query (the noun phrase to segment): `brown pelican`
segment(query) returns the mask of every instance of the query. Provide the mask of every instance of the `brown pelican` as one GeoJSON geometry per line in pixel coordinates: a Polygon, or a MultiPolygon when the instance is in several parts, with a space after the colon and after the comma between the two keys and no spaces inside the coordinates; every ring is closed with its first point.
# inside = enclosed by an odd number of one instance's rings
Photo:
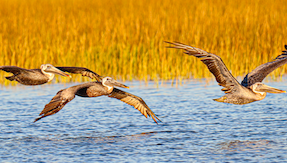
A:
{"type": "Polygon", "coordinates": [[[102,96],[104,95],[109,97],[118,99],[134,107],[138,110],[147,118],[147,116],[151,116],[155,122],[160,121],[147,105],[141,98],[132,94],[123,91],[113,87],[116,86],[126,88],[130,88],[116,81],[110,77],[106,77],[104,78],[103,78],[102,82],[91,82],[78,85],[74,86],[61,90],[54,96],[50,102],[51,103],[46,104],[45,107],[39,115],[40,117],[35,119],[34,123],[44,117],[55,114],[56,113],[62,109],[67,103],[75,98],[75,95],[83,97],[95,97],[102,96]]]}
{"type": "MultiPolygon", "coordinates": [[[[270,62],[264,64],[259,66],[248,74],[245,77],[241,84],[234,78],[225,65],[219,56],[205,51],[198,48],[193,47],[180,43],[176,42],[172,43],[173,42],[166,42],[174,46],[169,47],[171,48],[184,49],[186,54],[194,56],[201,59],[201,60],[208,68],[211,73],[215,76],[216,80],[220,86],[226,87],[221,90],[224,91],[226,95],[225,95],[220,98],[213,100],[220,102],[235,104],[241,105],[264,99],[266,96],[266,92],[271,93],[286,93],[286,91],[280,90],[266,85],[260,82],[270,73],[277,68],[287,63],[287,52],[283,50],[283,54],[279,55],[274,61],[270,62]]],[[[287,45],[285,45],[286,50],[287,49],[287,45]]]]}
{"type": "Polygon", "coordinates": [[[58,74],[64,76],[70,76],[70,75],[63,72],[67,72],[81,74],[84,76],[87,76],[91,78],[95,78],[100,81],[101,80],[99,75],[95,73],[88,69],[80,67],[55,67],[50,64],[45,64],[41,65],[40,69],[26,69],[15,66],[0,66],[0,70],[2,70],[8,72],[13,73],[13,76],[4,77],[11,81],[16,81],[22,84],[27,85],[39,85],[44,84],[54,79],[54,74],[58,74]]]}

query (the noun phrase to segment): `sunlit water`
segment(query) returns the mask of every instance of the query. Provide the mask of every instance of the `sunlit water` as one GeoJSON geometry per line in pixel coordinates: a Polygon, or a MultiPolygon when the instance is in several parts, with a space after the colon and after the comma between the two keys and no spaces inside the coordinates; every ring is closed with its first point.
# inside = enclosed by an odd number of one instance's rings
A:
{"type": "MultiPolygon", "coordinates": [[[[59,90],[79,83],[63,84],[53,84],[33,87],[29,86],[0,87],[0,96],[1,100],[0,107],[0,162],[96,162],[100,161],[111,162],[244,162],[274,162],[287,161],[287,94],[268,94],[264,100],[242,106],[215,102],[211,99],[222,96],[221,88],[214,81],[207,83],[201,80],[190,80],[177,87],[173,86],[168,82],[157,87],[154,83],[126,82],[130,87],[126,91],[142,97],[154,112],[163,122],[157,125],[151,118],[147,119],[138,111],[132,107],[116,99],[106,97],[88,98],[77,97],[66,105],[61,111],[54,115],[44,118],[37,122],[33,122],[43,108],[59,90]]],[[[267,82],[268,85],[287,90],[286,77],[281,82],[267,82]]]]}

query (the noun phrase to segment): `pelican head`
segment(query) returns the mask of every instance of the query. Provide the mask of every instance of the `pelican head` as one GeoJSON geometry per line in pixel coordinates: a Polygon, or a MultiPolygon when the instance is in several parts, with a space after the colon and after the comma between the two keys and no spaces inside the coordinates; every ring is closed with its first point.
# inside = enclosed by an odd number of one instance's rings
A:
{"type": "Polygon", "coordinates": [[[40,68],[42,72],[43,73],[47,76],[49,77],[49,81],[53,79],[54,78],[54,74],[56,74],[64,76],[71,77],[69,74],[67,74],[53,66],[54,65],[48,64],[42,64],[40,68]]]}
{"type": "Polygon", "coordinates": [[[270,93],[277,93],[275,94],[282,93],[286,93],[286,91],[282,90],[272,87],[266,85],[260,82],[258,82],[250,86],[250,88],[253,92],[258,94],[258,93],[262,95],[266,94],[267,92],[270,93]]]}
{"type": "Polygon", "coordinates": [[[125,88],[129,88],[129,87],[123,84],[118,82],[112,78],[110,77],[106,77],[102,79],[102,82],[103,86],[104,86],[108,87],[109,91],[114,86],[125,88]]]}

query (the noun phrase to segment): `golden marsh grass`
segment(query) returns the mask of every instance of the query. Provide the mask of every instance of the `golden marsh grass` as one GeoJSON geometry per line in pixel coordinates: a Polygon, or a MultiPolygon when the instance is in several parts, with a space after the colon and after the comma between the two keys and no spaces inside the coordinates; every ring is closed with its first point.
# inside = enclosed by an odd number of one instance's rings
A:
{"type": "MultiPolygon", "coordinates": [[[[48,63],[58,66],[77,66],[86,67],[104,76],[110,76],[123,80],[158,80],[212,77],[205,65],[196,58],[185,55],[179,50],[166,48],[164,41],[177,41],[191,45],[219,55],[235,76],[241,76],[263,63],[270,61],[280,54],[286,44],[287,28],[286,16],[287,6],[285,0],[231,0],[193,0],[189,1],[183,0],[159,0],[155,1],[149,0],[63,0],[0,0],[0,65],[14,65],[26,68],[39,68],[41,64],[48,63]]],[[[287,66],[275,70],[272,76],[277,76],[285,73],[287,66]]],[[[0,83],[4,83],[7,73],[1,72],[0,83]]],[[[88,80],[78,75],[73,75],[75,81],[88,80]]],[[[60,78],[65,82],[71,80],[67,78],[60,78]]]]}

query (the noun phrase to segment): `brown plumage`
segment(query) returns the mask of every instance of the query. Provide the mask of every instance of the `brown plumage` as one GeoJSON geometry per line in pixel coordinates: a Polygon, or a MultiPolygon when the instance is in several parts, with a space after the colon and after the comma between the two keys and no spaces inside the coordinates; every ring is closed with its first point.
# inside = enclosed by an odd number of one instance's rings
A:
{"type": "Polygon", "coordinates": [[[97,81],[101,81],[102,77],[96,73],[86,68],[82,67],[55,67],[57,68],[64,72],[66,72],[76,74],[82,74],[82,76],[84,76],[88,77],[92,79],[96,79],[97,81]]]}
{"type": "Polygon", "coordinates": [[[41,64],[41,69],[26,69],[15,66],[0,66],[0,70],[2,70],[13,74],[12,76],[4,77],[7,79],[11,81],[16,81],[24,85],[39,85],[44,84],[54,79],[54,74],[56,74],[64,76],[71,76],[49,64],[43,64],[42,66],[41,64]]]}
{"type": "Polygon", "coordinates": [[[109,77],[104,77],[106,78],[103,78],[102,82],[91,82],[78,85],[70,87],[66,89],[59,91],[45,107],[40,114],[39,118],[35,119],[34,123],[35,122],[47,116],[52,115],[56,113],[60,110],[70,101],[74,99],[77,94],[77,96],[86,97],[96,97],[105,95],[109,97],[118,99],[134,107],[138,110],[147,118],[147,116],[151,116],[155,122],[160,121],[147,105],[141,98],[132,94],[125,92],[113,87],[116,86],[125,88],[129,88],[128,87],[120,83],[109,77]]]}
{"type": "MultiPolygon", "coordinates": [[[[257,82],[262,82],[267,75],[276,69],[282,66],[287,63],[287,51],[282,51],[283,53],[275,58],[274,61],[263,64],[259,66],[245,76],[245,77],[241,83],[242,85],[247,87],[252,85],[257,82]]],[[[285,49],[287,49],[287,45],[285,45],[285,49]]]]}
{"type": "Polygon", "coordinates": [[[82,76],[86,76],[97,80],[97,81],[101,81],[101,76],[94,72],[86,68],[80,67],[55,67],[50,64],[45,64],[41,65],[40,69],[26,69],[15,66],[0,66],[0,70],[7,71],[5,72],[13,73],[12,77],[11,75],[5,78],[11,81],[16,81],[22,84],[27,85],[39,85],[44,84],[53,80],[54,76],[54,74],[56,74],[64,76],[71,76],[63,72],[65,72],[77,74],[82,74],[82,76]]]}
{"type": "MultiPolygon", "coordinates": [[[[270,87],[261,83],[264,78],[271,72],[277,68],[287,63],[287,55],[286,51],[283,51],[283,54],[279,55],[274,61],[266,63],[261,65],[245,76],[245,77],[241,84],[235,79],[225,65],[221,58],[215,54],[209,53],[201,49],[193,47],[180,43],[176,42],[172,43],[173,42],[166,42],[174,46],[170,48],[184,49],[186,54],[194,56],[201,59],[202,62],[207,66],[209,70],[214,76],[219,85],[225,87],[221,90],[227,94],[222,97],[217,99],[214,99],[215,101],[228,103],[237,104],[241,105],[264,99],[266,95],[266,92],[273,93],[285,93],[285,91],[270,87]]],[[[286,50],[287,48],[286,44],[285,46],[286,50]]]]}

